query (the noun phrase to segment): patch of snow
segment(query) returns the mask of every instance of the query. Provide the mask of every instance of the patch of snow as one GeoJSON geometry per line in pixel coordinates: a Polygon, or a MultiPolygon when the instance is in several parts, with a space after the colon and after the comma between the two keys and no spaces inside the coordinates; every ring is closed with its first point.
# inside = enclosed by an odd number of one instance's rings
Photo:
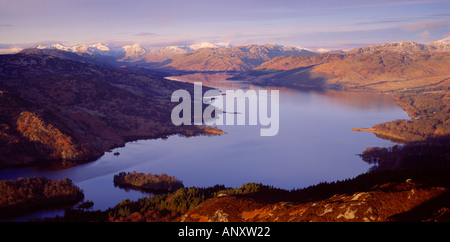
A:
{"type": "Polygon", "coordinates": [[[325,53],[331,51],[329,49],[321,48],[320,48],[316,50],[316,52],[321,53],[325,53]]]}
{"type": "Polygon", "coordinates": [[[7,49],[0,49],[0,54],[14,54],[19,52],[24,48],[14,47],[13,48],[7,49]]]}
{"type": "Polygon", "coordinates": [[[224,42],[215,43],[203,42],[199,42],[201,43],[196,43],[189,46],[190,49],[195,50],[202,48],[227,48],[231,47],[231,44],[224,42]]]}

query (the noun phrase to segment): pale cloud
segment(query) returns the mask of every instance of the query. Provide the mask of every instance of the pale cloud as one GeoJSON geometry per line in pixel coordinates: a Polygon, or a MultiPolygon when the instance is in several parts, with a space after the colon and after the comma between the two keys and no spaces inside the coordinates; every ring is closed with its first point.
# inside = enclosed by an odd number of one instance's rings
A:
{"type": "Polygon", "coordinates": [[[429,39],[431,35],[429,31],[427,30],[424,31],[417,35],[422,38],[423,41],[425,41],[429,39]]]}
{"type": "Polygon", "coordinates": [[[445,25],[450,25],[450,20],[444,20],[442,21],[428,22],[424,22],[416,24],[405,26],[403,29],[406,31],[416,31],[424,29],[430,30],[431,29],[435,29],[445,25]]]}
{"type": "Polygon", "coordinates": [[[153,16],[149,16],[147,19],[154,23],[158,24],[159,25],[167,25],[173,22],[173,20],[169,20],[166,16],[158,15],[151,15],[153,16]]]}
{"type": "Polygon", "coordinates": [[[135,34],[132,36],[143,37],[148,36],[152,36],[156,35],[156,33],[146,32],[141,32],[136,34],[135,34]]]}
{"type": "Polygon", "coordinates": [[[403,22],[411,21],[412,20],[408,18],[396,18],[395,17],[391,18],[377,19],[371,21],[357,22],[352,25],[364,25],[381,24],[400,23],[403,22]]]}

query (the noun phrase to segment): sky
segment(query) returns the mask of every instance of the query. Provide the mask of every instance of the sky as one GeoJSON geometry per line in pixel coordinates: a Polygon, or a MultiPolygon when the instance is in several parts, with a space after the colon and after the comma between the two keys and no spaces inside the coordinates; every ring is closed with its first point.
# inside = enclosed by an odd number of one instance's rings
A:
{"type": "Polygon", "coordinates": [[[61,43],[68,46],[73,45],[102,42],[112,45],[121,45],[138,43],[149,49],[172,45],[188,45],[205,41],[210,43],[225,42],[235,46],[247,44],[260,44],[271,43],[313,49],[348,49],[375,44],[410,40],[420,43],[426,43],[450,37],[450,0],[363,0],[314,0],[310,1],[288,0],[142,0],[0,0],[0,50],[15,47],[31,47],[41,44],[61,43]]]}

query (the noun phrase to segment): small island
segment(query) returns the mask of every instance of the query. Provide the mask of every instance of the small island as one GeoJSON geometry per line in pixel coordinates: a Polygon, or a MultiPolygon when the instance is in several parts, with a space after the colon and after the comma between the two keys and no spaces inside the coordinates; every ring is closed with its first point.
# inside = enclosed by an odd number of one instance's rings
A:
{"type": "Polygon", "coordinates": [[[66,178],[59,180],[48,179],[45,177],[31,177],[27,178],[19,178],[16,180],[4,180],[0,181],[0,217],[12,217],[45,207],[58,206],[65,204],[74,204],[83,199],[84,196],[81,190],[73,184],[71,180],[66,178]]]}
{"type": "Polygon", "coordinates": [[[184,187],[183,183],[172,176],[168,176],[167,174],[153,174],[149,173],[147,174],[134,172],[130,173],[121,172],[114,176],[114,185],[124,188],[129,188],[146,191],[153,192],[164,192],[175,191],[179,189],[184,187]]]}

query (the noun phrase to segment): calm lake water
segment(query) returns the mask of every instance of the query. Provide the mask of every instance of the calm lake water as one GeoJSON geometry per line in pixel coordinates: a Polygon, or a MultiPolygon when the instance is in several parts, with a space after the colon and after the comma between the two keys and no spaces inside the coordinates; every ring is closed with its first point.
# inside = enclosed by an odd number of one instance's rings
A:
{"type": "MultiPolygon", "coordinates": [[[[302,91],[279,87],[266,88],[258,87],[242,82],[225,80],[228,76],[221,74],[209,75],[198,74],[170,78],[190,82],[201,81],[205,85],[216,87],[220,90],[235,89],[280,90],[279,129],[277,136],[260,137],[260,125],[253,126],[247,125],[220,126],[227,134],[219,136],[203,136],[186,138],[177,136],[172,136],[165,140],[143,140],[128,143],[123,147],[112,150],[96,161],[64,170],[43,170],[35,168],[11,169],[0,170],[0,179],[15,179],[19,177],[44,176],[51,178],[69,178],[84,191],[85,199],[95,202],[93,209],[106,209],[128,198],[133,200],[150,195],[132,190],[127,191],[113,186],[113,175],[123,171],[133,171],[156,174],[165,173],[182,180],[185,186],[196,186],[203,187],[221,184],[231,187],[239,187],[244,183],[255,182],[286,189],[302,188],[325,181],[334,181],[354,177],[366,171],[371,167],[358,156],[365,148],[375,146],[391,146],[392,142],[378,138],[372,133],[350,131],[355,127],[370,127],[375,124],[392,120],[409,118],[407,114],[387,95],[337,91],[302,91]],[[120,152],[120,156],[114,156],[113,152],[120,152]]],[[[16,220],[40,217],[62,215],[64,210],[45,210],[16,220]]]]}

